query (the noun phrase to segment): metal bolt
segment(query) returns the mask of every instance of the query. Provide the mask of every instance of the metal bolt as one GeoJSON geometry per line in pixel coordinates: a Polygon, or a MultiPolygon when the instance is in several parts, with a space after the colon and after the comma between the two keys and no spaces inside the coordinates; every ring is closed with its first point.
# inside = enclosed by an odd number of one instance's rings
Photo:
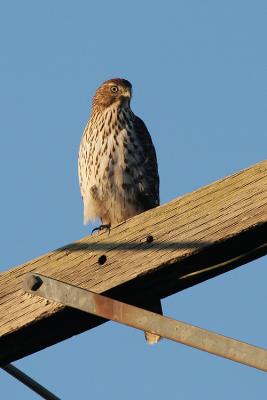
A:
{"type": "Polygon", "coordinates": [[[28,282],[30,290],[34,291],[38,290],[41,286],[43,282],[41,278],[38,276],[33,275],[29,278],[28,282]]]}

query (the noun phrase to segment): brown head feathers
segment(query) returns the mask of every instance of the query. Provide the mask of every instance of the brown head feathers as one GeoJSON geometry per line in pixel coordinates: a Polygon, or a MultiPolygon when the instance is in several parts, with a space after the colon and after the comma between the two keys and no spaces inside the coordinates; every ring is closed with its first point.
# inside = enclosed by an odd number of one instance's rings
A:
{"type": "Polygon", "coordinates": [[[114,78],[104,82],[96,91],[95,95],[93,99],[93,108],[103,109],[108,107],[114,103],[118,103],[118,105],[127,104],[128,106],[131,98],[132,90],[132,85],[128,80],[119,78],[114,78]]]}

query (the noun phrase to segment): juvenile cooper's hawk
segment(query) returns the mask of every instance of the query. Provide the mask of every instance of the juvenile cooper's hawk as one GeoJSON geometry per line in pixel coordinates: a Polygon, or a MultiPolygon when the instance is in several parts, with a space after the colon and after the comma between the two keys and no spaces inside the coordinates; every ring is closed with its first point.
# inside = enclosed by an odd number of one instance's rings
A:
{"type": "MultiPolygon", "coordinates": [[[[83,134],[80,146],[78,165],[80,187],[84,205],[84,223],[99,218],[102,224],[110,225],[119,223],[135,215],[159,205],[159,180],[156,153],[149,133],[143,121],[132,112],[130,105],[132,86],[130,82],[124,79],[115,78],[104,82],[97,90],[93,99],[91,115],[83,134]]],[[[147,343],[155,343],[159,340],[159,336],[151,333],[145,333],[147,343]]],[[[160,301],[156,301],[151,307],[151,310],[160,313],[162,312],[160,301]]]]}

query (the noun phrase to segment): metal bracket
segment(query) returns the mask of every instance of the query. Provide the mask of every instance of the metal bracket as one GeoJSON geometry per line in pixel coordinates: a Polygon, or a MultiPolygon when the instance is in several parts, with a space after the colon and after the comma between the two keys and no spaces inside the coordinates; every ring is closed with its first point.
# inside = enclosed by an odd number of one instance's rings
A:
{"type": "Polygon", "coordinates": [[[136,307],[78,287],[35,273],[28,273],[25,278],[23,286],[25,291],[62,304],[71,307],[117,322],[145,331],[157,334],[165,338],[232,360],[261,370],[267,372],[267,350],[219,334],[179,321],[136,307]]]}

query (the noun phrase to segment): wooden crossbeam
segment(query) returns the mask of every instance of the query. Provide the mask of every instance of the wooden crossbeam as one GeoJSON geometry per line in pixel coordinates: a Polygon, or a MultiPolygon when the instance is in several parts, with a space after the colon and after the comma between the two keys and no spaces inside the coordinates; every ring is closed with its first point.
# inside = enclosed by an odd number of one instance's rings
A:
{"type": "Polygon", "coordinates": [[[106,321],[101,319],[25,293],[22,288],[22,283],[25,273],[34,271],[77,286],[118,299],[127,303],[150,308],[154,298],[162,298],[230,270],[267,253],[267,160],[175,200],[162,206],[139,215],[113,228],[110,233],[102,233],[89,236],[1,274],[0,279],[0,365],[3,365],[91,328],[106,321]]]}

